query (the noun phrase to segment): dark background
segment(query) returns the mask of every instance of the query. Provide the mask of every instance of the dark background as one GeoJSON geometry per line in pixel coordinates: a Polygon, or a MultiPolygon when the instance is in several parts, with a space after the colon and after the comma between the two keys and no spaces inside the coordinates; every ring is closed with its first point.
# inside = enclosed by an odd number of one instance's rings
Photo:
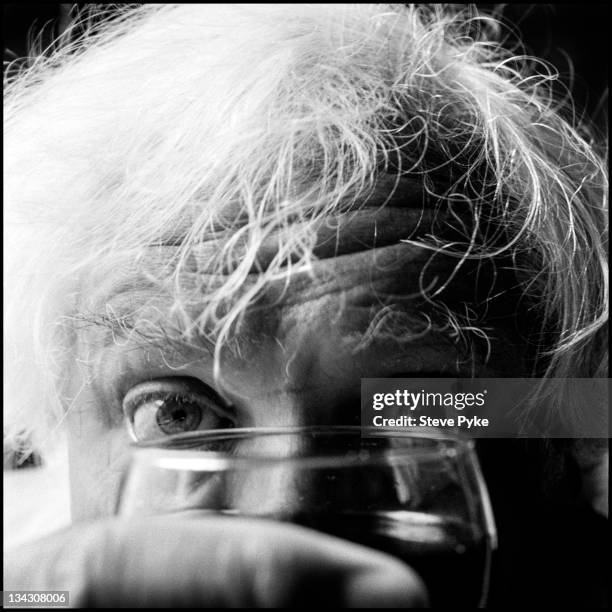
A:
{"type": "MultiPolygon", "coordinates": [[[[577,112],[582,113],[602,129],[608,129],[606,123],[609,46],[607,42],[610,26],[607,4],[478,4],[477,6],[489,12],[495,11],[520,34],[528,52],[553,64],[561,74],[562,82],[570,88],[575,99],[577,112]]],[[[70,22],[70,9],[74,4],[11,3],[3,5],[4,17],[4,37],[5,59],[27,56],[28,41],[40,34],[43,45],[48,42],[70,22]]]]}

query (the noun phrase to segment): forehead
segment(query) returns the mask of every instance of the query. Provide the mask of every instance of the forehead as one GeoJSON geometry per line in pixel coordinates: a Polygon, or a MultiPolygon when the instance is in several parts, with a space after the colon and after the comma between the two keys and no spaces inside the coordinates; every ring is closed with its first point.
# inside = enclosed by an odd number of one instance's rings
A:
{"type": "Polygon", "coordinates": [[[252,214],[237,205],[225,211],[225,217],[208,218],[196,240],[191,232],[194,217],[212,217],[205,205],[170,228],[166,236],[151,236],[150,245],[137,253],[96,262],[82,277],[76,311],[80,338],[93,350],[126,339],[153,344],[214,352],[219,336],[230,328],[235,340],[242,340],[245,352],[258,339],[269,338],[294,353],[307,345],[324,347],[324,338],[315,339],[316,334],[330,336],[330,325],[338,342],[351,341],[357,348],[381,338],[388,344],[435,341],[439,347],[452,346],[448,361],[487,360],[492,313],[496,333],[511,327],[515,306],[511,283],[500,274],[495,263],[463,261],[421,246],[419,239],[449,228],[458,219],[449,213],[426,205],[422,187],[417,181],[382,176],[367,198],[322,217],[310,218],[307,213],[284,224],[255,223],[252,214]],[[479,357],[474,351],[475,340],[482,345],[479,357]]]}
{"type": "MultiPolygon", "coordinates": [[[[234,202],[220,209],[212,202],[205,200],[183,212],[179,218],[171,220],[159,231],[150,235],[145,246],[132,250],[123,247],[120,254],[111,253],[88,266],[81,278],[80,303],[97,310],[106,297],[133,288],[170,291],[176,296],[191,294],[204,303],[210,293],[220,290],[230,295],[236,279],[240,277],[245,289],[257,283],[265,286],[267,296],[278,295],[280,286],[284,297],[289,282],[292,295],[315,291],[332,277],[339,278],[348,273],[347,282],[352,278],[351,270],[366,267],[372,280],[387,274],[389,266],[395,275],[403,265],[423,267],[427,263],[437,270],[453,266],[453,259],[432,258],[430,251],[410,245],[411,240],[434,234],[441,228],[449,228],[453,215],[427,205],[422,182],[383,174],[376,182],[373,189],[358,199],[340,203],[325,214],[307,209],[300,213],[283,211],[283,206],[250,209],[247,205],[234,202]]],[[[405,289],[412,293],[418,288],[412,278],[405,289]]]]}
{"type": "MultiPolygon", "coordinates": [[[[513,343],[511,324],[498,319],[493,325],[485,319],[478,321],[461,318],[461,307],[477,300],[486,275],[475,276],[466,269],[456,275],[443,293],[443,299],[426,298],[427,282],[450,278],[457,262],[449,258],[432,261],[430,252],[405,243],[340,255],[316,261],[309,272],[296,273],[286,281],[271,282],[255,301],[245,309],[235,336],[245,358],[261,349],[262,342],[272,342],[282,347],[286,358],[304,350],[333,351],[329,341],[341,343],[349,354],[362,353],[372,347],[401,352],[433,353],[440,370],[452,369],[457,364],[472,361],[484,366],[490,347],[474,331],[497,337],[506,336],[504,343],[509,348],[513,343]]],[[[201,275],[196,266],[183,270],[178,286],[171,277],[165,284],[157,281],[160,267],[165,264],[164,249],[154,248],[149,257],[143,256],[140,267],[125,266],[96,271],[82,287],[79,313],[82,323],[77,330],[82,343],[90,350],[135,346],[160,348],[164,351],[177,350],[181,355],[199,353],[211,356],[216,345],[211,328],[197,326],[206,302],[206,296],[198,291],[204,286],[221,285],[227,279],[201,275]]]]}

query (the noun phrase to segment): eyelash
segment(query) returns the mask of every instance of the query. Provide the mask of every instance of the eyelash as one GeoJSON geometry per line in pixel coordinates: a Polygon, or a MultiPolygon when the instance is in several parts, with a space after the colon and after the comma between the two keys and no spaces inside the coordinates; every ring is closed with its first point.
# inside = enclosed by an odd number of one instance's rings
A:
{"type": "Polygon", "coordinates": [[[186,400],[197,402],[197,397],[193,394],[184,394],[179,392],[167,391],[163,391],[153,391],[144,393],[138,397],[138,402],[130,403],[130,407],[136,408],[132,411],[132,415],[139,406],[139,404],[143,404],[160,399],[165,400],[175,398],[188,399],[186,400]]]}

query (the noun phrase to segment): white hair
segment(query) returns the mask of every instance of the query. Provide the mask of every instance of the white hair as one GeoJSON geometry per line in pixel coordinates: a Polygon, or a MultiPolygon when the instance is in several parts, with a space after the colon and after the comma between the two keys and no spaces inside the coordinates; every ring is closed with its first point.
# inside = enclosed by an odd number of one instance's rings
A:
{"type": "Polygon", "coordinates": [[[176,313],[186,315],[188,296],[179,286],[179,275],[204,234],[231,228],[233,237],[212,256],[196,290],[204,308],[197,321],[186,321],[194,333],[208,333],[218,350],[269,281],[311,269],[317,227],[331,212],[353,209],[369,196],[382,174],[418,180],[436,206],[448,206],[470,217],[465,239],[450,244],[433,235],[417,243],[435,253],[457,256],[458,267],[470,259],[510,258],[541,332],[529,338],[539,353],[538,369],[550,376],[593,376],[601,360],[608,288],[606,241],[607,182],[604,159],[586,130],[551,93],[557,76],[549,66],[504,48],[498,22],[456,5],[313,4],[263,5],[166,5],[146,4],[81,21],[79,36],[35,60],[6,84],[5,129],[6,272],[7,422],[9,436],[27,432],[39,445],[66,409],[62,391],[67,359],[73,358],[71,321],[80,280],[101,262],[137,262],[151,243],[174,240],[178,247],[168,261],[167,276],[176,280],[176,313]],[[257,266],[258,250],[273,236],[279,247],[264,269],[257,266]]]}

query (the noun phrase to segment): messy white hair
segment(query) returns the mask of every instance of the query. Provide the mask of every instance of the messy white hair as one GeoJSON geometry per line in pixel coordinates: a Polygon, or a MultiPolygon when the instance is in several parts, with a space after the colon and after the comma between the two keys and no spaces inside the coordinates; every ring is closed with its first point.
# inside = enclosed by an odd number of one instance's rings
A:
{"type": "MultiPolygon", "coordinates": [[[[317,226],[333,212],[353,209],[369,197],[382,174],[418,180],[429,201],[465,217],[465,240],[444,241],[435,234],[412,243],[457,258],[457,269],[468,260],[509,258],[540,330],[529,338],[538,352],[537,371],[548,376],[594,376],[602,359],[608,288],[606,238],[607,184],[604,159],[587,130],[553,94],[554,69],[500,44],[503,30],[496,20],[453,5],[170,5],[142,4],[88,17],[75,26],[76,34],[50,53],[41,54],[5,83],[6,321],[8,435],[29,434],[39,445],[66,409],[62,389],[72,342],[70,322],[82,277],[102,262],[138,263],[152,243],[174,243],[165,276],[175,282],[175,315],[187,317],[186,303],[192,298],[202,302],[201,315],[183,326],[195,333],[206,333],[218,351],[268,282],[312,269],[317,226]],[[232,236],[208,260],[193,294],[187,295],[179,278],[204,235],[232,236]],[[276,250],[263,267],[257,260],[262,245],[273,240],[276,250]]],[[[432,300],[441,288],[429,288],[432,300]]]]}

